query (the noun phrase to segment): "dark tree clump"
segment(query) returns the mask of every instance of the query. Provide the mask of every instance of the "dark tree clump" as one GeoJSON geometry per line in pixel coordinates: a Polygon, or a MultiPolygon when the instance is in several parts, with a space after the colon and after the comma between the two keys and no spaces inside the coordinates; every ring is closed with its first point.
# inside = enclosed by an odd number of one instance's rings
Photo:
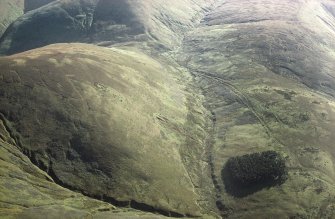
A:
{"type": "Polygon", "coordinates": [[[228,160],[225,166],[222,171],[222,178],[225,184],[226,191],[232,195],[238,197],[242,197],[248,195],[264,188],[282,184],[286,180],[287,176],[287,170],[284,159],[281,155],[274,151],[264,151],[266,152],[249,154],[238,157],[233,157],[228,160]]]}

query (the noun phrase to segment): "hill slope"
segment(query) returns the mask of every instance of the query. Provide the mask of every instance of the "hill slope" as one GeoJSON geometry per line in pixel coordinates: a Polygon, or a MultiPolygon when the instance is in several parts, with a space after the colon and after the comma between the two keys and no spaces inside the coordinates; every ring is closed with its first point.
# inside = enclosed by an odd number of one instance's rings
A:
{"type": "Polygon", "coordinates": [[[88,198],[82,195],[63,188],[53,182],[49,176],[39,169],[24,155],[18,150],[14,140],[10,135],[1,119],[0,126],[0,132],[1,136],[0,143],[0,169],[1,179],[0,184],[1,188],[0,195],[0,218],[45,218],[45,214],[50,218],[57,218],[61,217],[68,218],[82,218],[86,217],[97,218],[113,218],[117,217],[122,218],[131,216],[136,217],[165,218],[162,216],[158,216],[149,213],[145,213],[131,209],[119,209],[107,203],[88,198]]]}
{"type": "Polygon", "coordinates": [[[0,3],[0,38],[4,32],[5,32],[9,25],[13,23],[14,21],[25,13],[38,8],[51,2],[55,0],[1,0],[0,3]]]}
{"type": "Polygon", "coordinates": [[[233,218],[290,217],[315,218],[334,218],[334,185],[335,175],[334,132],[335,58],[335,33],[332,29],[335,19],[328,9],[333,7],[334,3],[330,1],[294,1],[243,1],[243,11],[239,1],[222,1],[222,5],[209,13],[195,30],[188,33],[180,51],[180,62],[193,72],[205,96],[207,108],[213,113],[212,148],[213,175],[217,182],[216,187],[220,197],[223,215],[233,218]],[[277,150],[285,156],[289,171],[289,177],[286,183],[277,188],[266,189],[242,198],[235,198],[225,192],[225,186],[222,180],[221,170],[228,158],[266,150],[277,150]]]}
{"type": "Polygon", "coordinates": [[[56,0],[24,0],[24,12],[26,13],[35,9],[37,9],[54,1],[56,0]]]}
{"type": "MultiPolygon", "coordinates": [[[[196,105],[197,100],[176,81],[182,72],[175,69],[171,66],[164,66],[140,52],[103,48],[81,44],[59,44],[0,59],[1,77],[0,95],[1,103],[0,110],[17,133],[19,145],[34,163],[51,175],[57,183],[69,188],[81,191],[92,197],[101,197],[121,206],[130,204],[135,207],[145,206],[149,209],[157,209],[163,212],[175,212],[179,214],[200,215],[200,207],[197,203],[198,194],[195,190],[186,161],[181,156],[188,147],[193,146],[194,152],[189,151],[188,156],[200,149],[201,145],[195,141],[202,141],[203,135],[201,128],[190,137],[189,133],[196,124],[202,125],[201,116],[192,111],[201,112],[201,107],[196,105]]],[[[184,74],[183,82],[187,84],[187,74],[184,74]]],[[[204,177],[200,170],[196,170],[200,177],[204,177]]]]}
{"type": "MultiPolygon", "coordinates": [[[[15,142],[8,142],[20,149],[38,167],[43,170],[59,185],[120,207],[129,207],[171,216],[188,216],[238,218],[335,218],[335,154],[334,150],[335,96],[335,3],[329,0],[306,0],[288,1],[260,0],[240,1],[226,0],[208,1],[200,0],[166,1],[156,0],[144,1],[94,0],[72,1],[59,0],[26,14],[16,21],[1,39],[0,46],[3,53],[10,54],[30,49],[34,50],[0,58],[0,112],[15,142]],[[273,151],[282,157],[288,173],[287,179],[281,184],[258,188],[236,196],[229,192],[225,165],[230,158],[264,151],[273,151]],[[85,44],[55,44],[40,48],[35,48],[57,42],[85,42],[111,48],[106,48],[85,44]]],[[[257,172],[257,168],[253,165],[250,170],[257,172]]],[[[12,190],[6,186],[6,195],[12,190]]],[[[7,151],[18,151],[14,148],[7,151]]]]}
{"type": "Polygon", "coordinates": [[[24,14],[24,0],[14,0],[16,1],[10,0],[4,0],[0,1],[0,38],[8,26],[19,17],[24,14]]]}
{"type": "Polygon", "coordinates": [[[143,44],[149,43],[150,46],[161,47],[170,49],[176,47],[183,37],[183,33],[191,28],[197,20],[201,18],[203,13],[206,8],[210,7],[213,0],[208,1],[202,0],[193,1],[189,0],[177,1],[165,1],[161,0],[141,1],[130,1],[118,0],[114,1],[104,0],[85,0],[81,1],[69,0],[58,0],[21,17],[10,27],[4,36],[0,40],[0,53],[7,54],[11,54],[35,48],[54,43],[69,42],[84,42],[108,45],[119,43],[126,43],[135,42],[143,44]]]}

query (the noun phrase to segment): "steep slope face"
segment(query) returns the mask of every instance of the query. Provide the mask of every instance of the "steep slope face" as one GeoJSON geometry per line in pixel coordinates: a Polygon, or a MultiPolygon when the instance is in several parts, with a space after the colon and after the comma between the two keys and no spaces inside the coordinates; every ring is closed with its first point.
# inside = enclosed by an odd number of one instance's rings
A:
{"type": "Polygon", "coordinates": [[[164,218],[161,216],[157,216],[152,214],[135,211],[131,209],[119,209],[107,203],[88,198],[80,194],[67,190],[56,184],[53,181],[47,174],[39,169],[19,150],[14,138],[15,133],[10,133],[10,127],[8,122],[1,114],[0,123],[0,173],[1,177],[0,184],[0,218],[45,218],[45,214],[50,218],[112,218],[132,217],[145,218],[164,218]]]}
{"type": "Polygon", "coordinates": [[[3,218],[10,216],[15,217],[23,217],[27,218],[27,216],[41,218],[43,214],[43,211],[48,211],[48,215],[57,215],[63,214],[64,217],[71,215],[78,217],[82,217],[100,209],[113,210],[113,206],[109,205],[105,203],[93,200],[67,190],[57,185],[44,173],[33,165],[28,158],[23,155],[14,145],[6,143],[1,140],[0,143],[0,151],[1,163],[0,168],[1,180],[0,203],[1,207],[0,216],[3,218]]]}
{"type": "Polygon", "coordinates": [[[0,3],[0,38],[6,30],[8,26],[18,18],[27,12],[38,8],[51,2],[56,0],[1,0],[0,3]]]}
{"type": "Polygon", "coordinates": [[[135,41],[149,42],[149,46],[155,46],[151,43],[156,43],[161,47],[171,49],[179,45],[185,31],[193,28],[195,23],[200,19],[205,11],[209,9],[214,2],[213,0],[199,0],[195,1],[187,0],[178,1],[174,0],[170,1],[155,0],[143,1],[138,0],[134,1],[126,0],[119,0],[115,1],[101,0],[97,6],[93,24],[92,32],[93,42],[106,41],[111,44],[113,43],[135,41]]]}
{"type": "Polygon", "coordinates": [[[88,0],[76,1],[60,0],[38,9],[23,16],[14,23],[0,41],[0,51],[4,54],[10,54],[35,48],[53,43],[66,42],[78,42],[101,43],[104,45],[109,45],[122,42],[140,42],[153,43],[165,48],[172,48],[178,45],[177,43],[182,39],[183,32],[192,27],[195,20],[199,19],[206,8],[210,7],[213,0],[206,1],[202,0],[193,1],[189,0],[177,1],[149,0],[151,1],[97,0],[88,0]]]}
{"type": "Polygon", "coordinates": [[[188,76],[170,66],[162,64],[139,52],[116,49],[110,49],[81,44],[59,44],[0,59],[0,112],[10,121],[13,132],[17,131],[17,142],[34,163],[51,175],[58,183],[65,186],[119,205],[130,205],[135,208],[153,211],[158,210],[166,214],[187,215],[200,216],[201,208],[197,201],[200,197],[196,190],[194,183],[199,181],[190,169],[196,169],[198,177],[207,179],[207,174],[203,173],[199,165],[188,166],[188,161],[202,159],[192,154],[202,153],[202,142],[205,137],[203,126],[203,115],[201,106],[197,106],[197,97],[185,90],[188,76]],[[184,153],[187,148],[192,148],[187,153],[187,160],[184,153]],[[182,79],[183,83],[176,81],[182,79]]]}
{"type": "Polygon", "coordinates": [[[10,24],[14,21],[20,16],[23,15],[24,11],[24,0],[1,0],[0,3],[0,38],[10,24]]]}
{"type": "Polygon", "coordinates": [[[335,21],[332,10],[335,4],[331,1],[260,1],[222,1],[222,5],[209,13],[195,30],[188,33],[180,52],[180,62],[193,72],[207,100],[207,108],[212,111],[214,124],[212,132],[213,136],[211,160],[213,178],[216,185],[220,207],[223,215],[232,218],[294,217],[311,218],[333,218],[335,211],[334,201],[335,193],[335,155],[334,151],[335,89],[335,33],[333,27],[335,21]],[[273,149],[283,154],[289,169],[289,178],[283,185],[260,191],[245,197],[234,197],[226,192],[221,173],[221,171],[229,157],[273,149]]]}
{"type": "Polygon", "coordinates": [[[92,0],[80,1],[65,1],[56,1],[45,6],[37,9],[26,14],[15,21],[7,30],[0,40],[1,44],[0,49],[1,53],[6,53],[11,54],[16,52],[23,51],[49,44],[61,42],[82,41],[86,38],[88,30],[90,27],[92,20],[92,14],[97,1],[92,0]]]}
{"type": "Polygon", "coordinates": [[[24,0],[24,12],[26,13],[32,10],[39,8],[52,2],[56,0],[24,0]]]}

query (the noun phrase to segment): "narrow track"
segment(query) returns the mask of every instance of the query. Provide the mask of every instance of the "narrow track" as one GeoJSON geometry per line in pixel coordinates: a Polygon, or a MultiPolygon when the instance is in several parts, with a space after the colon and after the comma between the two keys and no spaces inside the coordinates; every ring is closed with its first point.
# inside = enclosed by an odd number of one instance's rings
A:
{"type": "MultiPolygon", "coordinates": [[[[206,108],[211,112],[212,116],[212,125],[207,129],[208,135],[206,141],[205,152],[207,161],[209,165],[210,173],[211,178],[215,189],[216,203],[217,208],[220,212],[221,217],[224,218],[228,217],[232,213],[232,209],[228,208],[225,204],[222,197],[222,192],[224,188],[220,185],[219,180],[215,172],[215,156],[213,147],[215,142],[215,133],[217,133],[217,121],[216,116],[212,109],[208,107],[206,108]]],[[[255,117],[259,122],[263,128],[265,132],[269,138],[274,140],[278,145],[285,145],[278,139],[272,135],[272,132],[268,125],[261,115],[255,108],[250,101],[248,96],[244,94],[234,85],[229,81],[209,73],[201,71],[193,71],[189,70],[194,78],[199,77],[208,79],[217,83],[221,84],[226,87],[237,97],[238,101],[246,107],[255,117]]],[[[199,86],[203,93],[204,93],[204,89],[199,86]]],[[[278,117],[275,119],[279,121],[278,117]]],[[[206,98],[205,94],[203,94],[205,97],[206,98]]]]}
{"type": "MultiPolygon", "coordinates": [[[[250,110],[260,123],[264,129],[269,138],[273,139],[277,143],[281,145],[285,144],[271,134],[273,133],[272,132],[268,125],[262,117],[257,111],[254,107],[249,100],[249,97],[248,97],[244,94],[229,81],[221,78],[212,74],[200,71],[194,71],[196,72],[196,76],[198,76],[206,78],[213,80],[215,80],[223,84],[230,89],[244,106],[250,110]]],[[[275,117],[275,119],[279,122],[280,122],[280,118],[275,117]]]]}

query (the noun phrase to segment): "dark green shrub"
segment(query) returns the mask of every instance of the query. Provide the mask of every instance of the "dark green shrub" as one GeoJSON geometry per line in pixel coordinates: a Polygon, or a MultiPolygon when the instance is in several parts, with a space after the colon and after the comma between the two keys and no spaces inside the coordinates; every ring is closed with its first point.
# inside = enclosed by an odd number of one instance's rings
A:
{"type": "Polygon", "coordinates": [[[222,171],[222,176],[227,192],[235,196],[245,196],[252,193],[267,187],[269,187],[281,184],[286,180],[287,176],[287,169],[285,165],[285,161],[281,155],[274,151],[264,151],[266,152],[249,154],[238,157],[233,157],[228,160],[225,166],[222,171]]]}

